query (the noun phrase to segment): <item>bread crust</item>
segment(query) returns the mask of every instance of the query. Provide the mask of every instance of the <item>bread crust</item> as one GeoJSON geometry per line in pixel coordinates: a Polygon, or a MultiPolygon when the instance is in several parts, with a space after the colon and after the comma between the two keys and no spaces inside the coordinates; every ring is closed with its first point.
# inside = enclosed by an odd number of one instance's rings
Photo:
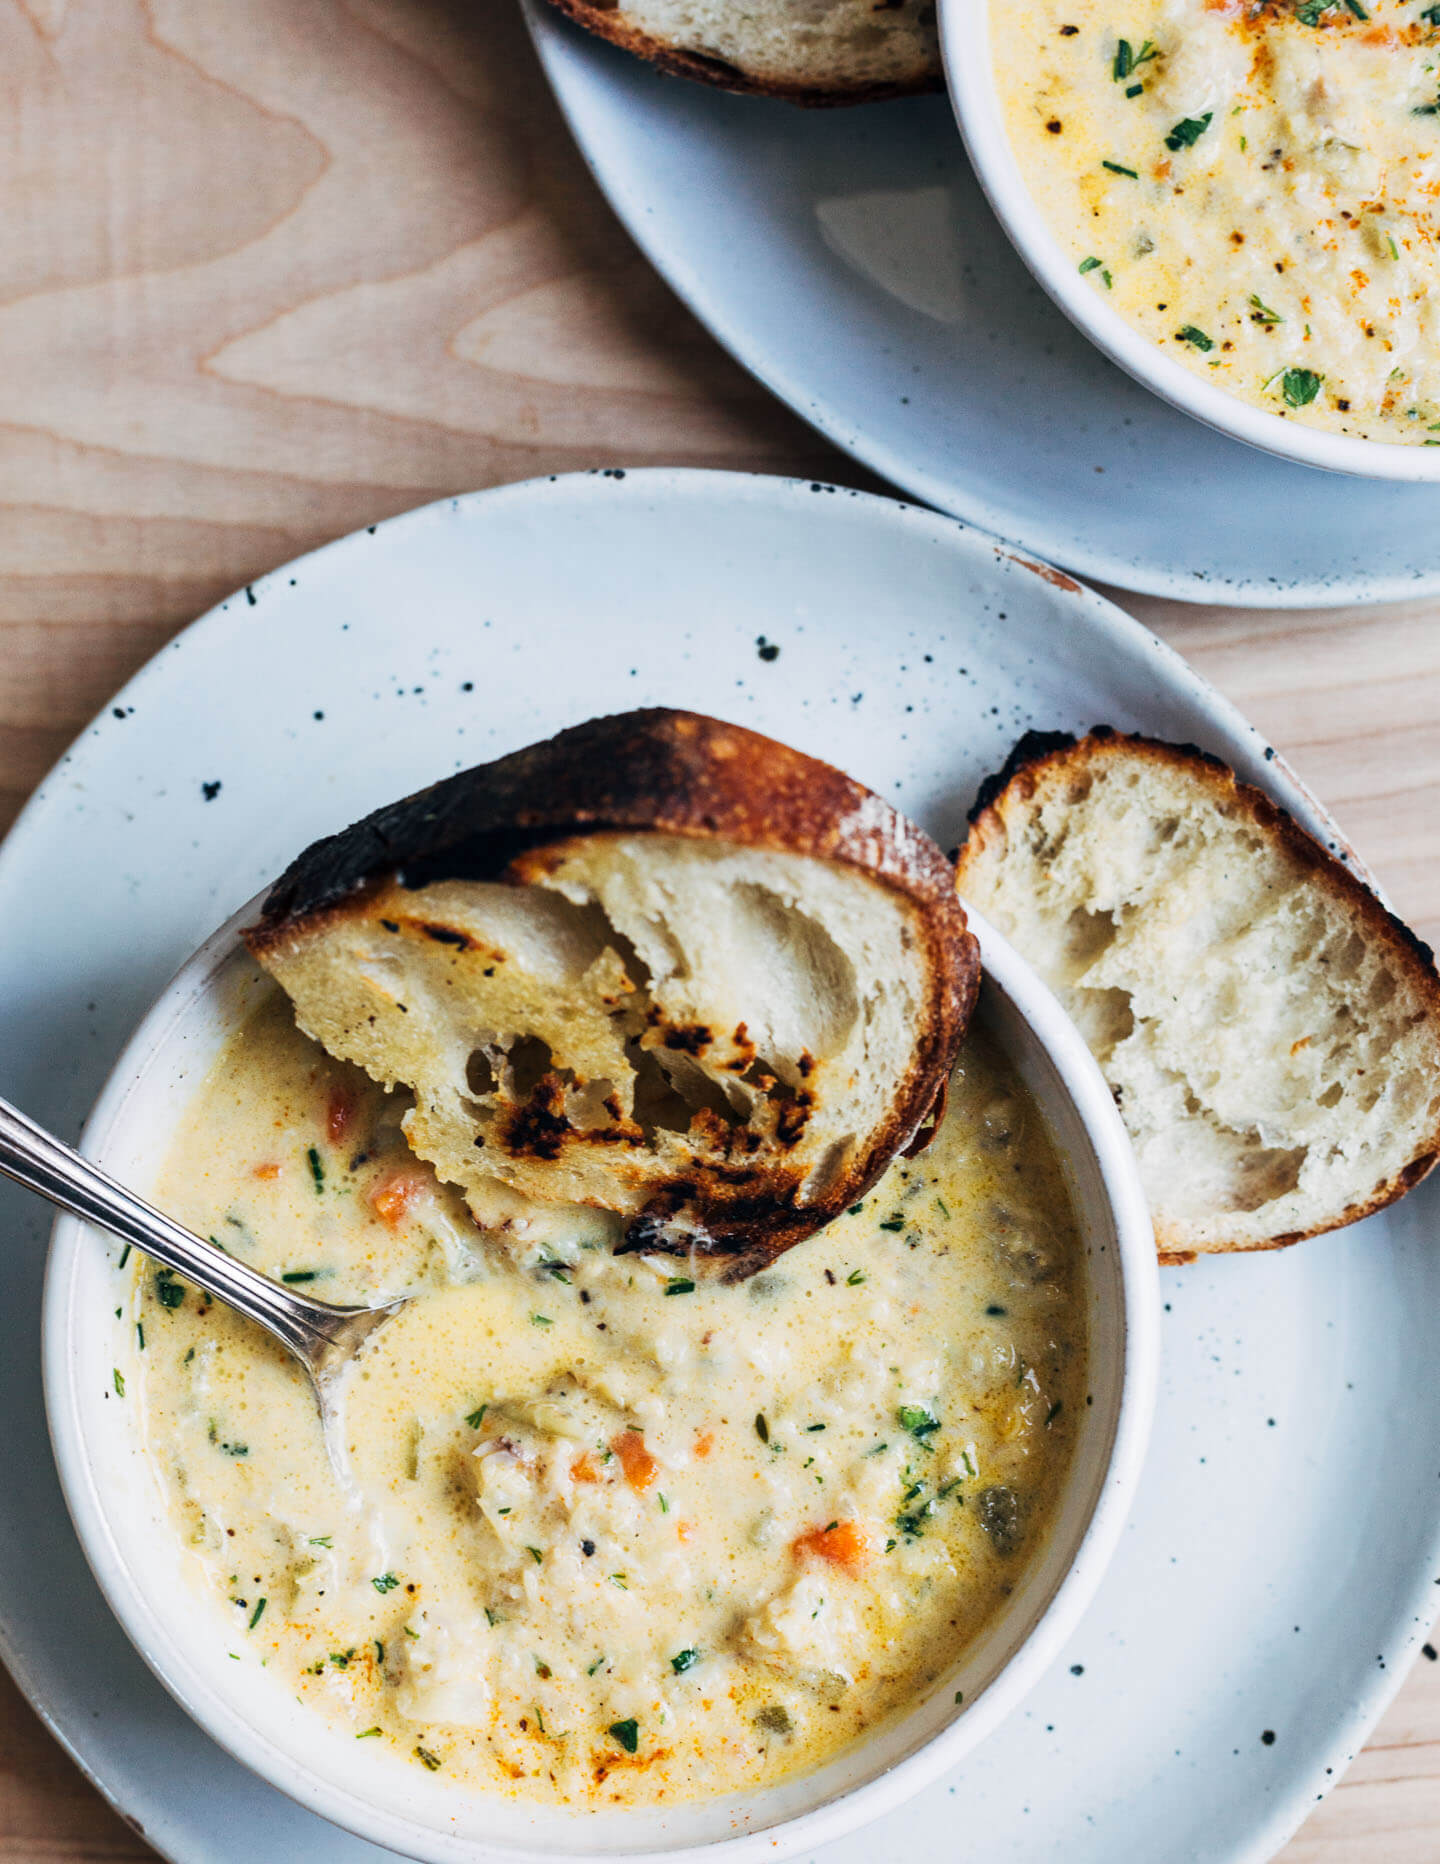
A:
{"type": "MultiPolygon", "coordinates": [[[[970,815],[971,831],[957,858],[957,885],[964,894],[967,869],[1006,837],[1005,813],[1016,804],[1029,802],[1041,788],[1087,774],[1106,762],[1137,759],[1183,771],[1209,791],[1218,806],[1244,808],[1257,826],[1275,838],[1363,926],[1366,936],[1387,951],[1398,968],[1407,974],[1432,1016],[1440,1023],[1440,979],[1431,948],[1413,933],[1348,866],[1331,854],[1263,791],[1239,779],[1228,764],[1190,743],[1172,743],[1097,724],[1083,739],[1064,732],[1028,732],[1016,743],[1002,767],[982,782],[970,815]]],[[[1357,1222],[1395,1202],[1427,1176],[1440,1159],[1439,1125],[1424,1148],[1366,1199],[1304,1230],[1286,1233],[1257,1243],[1214,1243],[1198,1249],[1156,1222],[1157,1252],[1162,1263],[1176,1265],[1194,1261],[1199,1253],[1259,1252],[1281,1248],[1357,1222]]]]}
{"type": "Polygon", "coordinates": [[[844,87],[827,87],[788,83],[754,75],[720,58],[668,44],[626,22],[619,8],[598,6],[591,0],[549,0],[557,10],[593,34],[641,58],[670,75],[686,78],[732,93],[776,98],[804,108],[826,108],[887,101],[943,90],[943,76],[937,64],[915,72],[907,79],[844,87]]]}
{"type": "Polygon", "coordinates": [[[889,804],[833,767],[740,726],[692,713],[657,708],[596,719],[401,800],[305,850],[270,889],[259,921],[241,935],[258,960],[338,919],[365,918],[385,894],[452,879],[524,885],[579,836],[648,832],[813,857],[856,868],[907,900],[933,987],[929,1014],[916,1034],[916,1058],[888,1114],[850,1167],[814,1201],[800,1202],[804,1173],[781,1158],[762,1168],[741,1161],[700,1163],[682,1184],[656,1183],[644,1210],[628,1224],[625,1248],[665,1249],[664,1222],[684,1202],[706,1209],[712,1248],[736,1277],[752,1273],[862,1197],[921,1126],[946,1084],[978,993],[980,957],[955,889],[954,868],[933,841],[889,804]]]}

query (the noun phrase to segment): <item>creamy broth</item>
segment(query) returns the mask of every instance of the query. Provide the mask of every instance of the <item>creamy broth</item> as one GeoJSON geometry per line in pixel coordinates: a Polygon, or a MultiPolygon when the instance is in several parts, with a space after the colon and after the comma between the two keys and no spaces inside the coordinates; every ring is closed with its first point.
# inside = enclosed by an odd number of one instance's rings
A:
{"type": "Polygon", "coordinates": [[[1094,290],[1169,355],[1254,406],[1328,431],[1390,442],[1440,445],[1440,8],[1419,0],[992,0],[990,18],[998,81],[1012,146],[1038,204],[1094,290]]]}
{"type": "Polygon", "coordinates": [[[1007,1064],[982,1036],[967,1041],[942,1132],[925,1154],[897,1164],[863,1204],[749,1282],[729,1287],[681,1261],[480,1233],[457,1195],[411,1155],[398,1126],[405,1106],[298,1034],[278,992],[225,1049],[185,1118],[156,1197],[167,1209],[247,1262],[329,1300],[374,1302],[412,1290],[422,1297],[378,1336],[346,1395],[347,1480],[332,1473],[308,1387],[278,1346],[176,1276],[135,1260],[132,1396],[142,1408],[148,1453],[195,1570],[233,1621],[227,1649],[267,1667],[332,1725],[464,1783],[572,1805],[639,1804],[757,1787],[820,1762],[938,1678],[1012,1590],[1053,1514],[1085,1395],[1083,1264],[1066,1191],[1036,1110],[1007,1064]]]}

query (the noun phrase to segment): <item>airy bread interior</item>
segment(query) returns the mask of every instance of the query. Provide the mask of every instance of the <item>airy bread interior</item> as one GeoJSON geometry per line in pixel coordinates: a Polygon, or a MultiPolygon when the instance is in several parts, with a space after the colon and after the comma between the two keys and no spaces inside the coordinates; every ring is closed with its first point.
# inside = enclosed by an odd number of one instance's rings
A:
{"type": "Polygon", "coordinates": [[[1440,1143],[1440,984],[1429,956],[1365,888],[1258,793],[1206,758],[1182,749],[1101,734],[1021,766],[977,820],[958,864],[961,895],[995,923],[1054,988],[1097,1056],[1136,1146],[1163,1254],[1271,1247],[1352,1220],[1396,1196],[1430,1167],[1440,1143]]]}
{"type": "Polygon", "coordinates": [[[739,1251],[766,1198],[776,1201],[780,1222],[864,1179],[877,1146],[894,1147],[894,1111],[912,1088],[923,1031],[933,1026],[931,956],[915,902],[857,867],[809,856],[669,834],[601,832],[569,838],[523,855],[513,883],[449,879],[410,889],[389,880],[271,940],[259,955],[293,999],[300,1026],[330,1051],[415,1094],[405,1125],[412,1147],[464,1191],[479,1222],[547,1246],[561,1236],[673,1249],[725,1238],[728,1211],[739,1251]],[[708,1206],[703,1236],[694,1193],[708,1206]]]}
{"type": "Polygon", "coordinates": [[[940,79],[940,65],[933,0],[892,0],[878,7],[870,0],[766,0],[738,7],[721,0],[624,0],[620,6],[596,4],[594,0],[568,0],[563,9],[591,28],[644,54],[674,54],[697,61],[689,73],[724,86],[728,68],[737,88],[758,88],[811,101],[844,101],[851,96],[934,87],[940,79]]]}

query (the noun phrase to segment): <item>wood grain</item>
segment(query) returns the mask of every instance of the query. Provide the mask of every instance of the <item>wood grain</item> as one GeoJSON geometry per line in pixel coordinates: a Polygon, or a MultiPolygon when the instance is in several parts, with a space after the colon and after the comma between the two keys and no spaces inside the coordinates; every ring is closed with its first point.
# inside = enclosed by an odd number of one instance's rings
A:
{"type": "MultiPolygon", "coordinates": [[[[188,620],[227,591],[315,544],[434,496],[540,473],[608,463],[696,463],[868,482],[758,388],[710,342],[633,252],[572,148],[506,0],[0,0],[0,826],[112,689],[188,620]]],[[[1440,816],[1440,604],[1279,616],[1133,600],[1128,604],[1254,718],[1327,802],[1419,930],[1440,942],[1440,876],[1430,824],[1440,816]]],[[[1431,1864],[1440,1853],[1440,1665],[1422,1662],[1372,1743],[1283,1856],[1286,1864],[1431,1864]]],[[[0,1674],[0,1864],[139,1860],[153,1855],[95,1795],[0,1674]]]]}

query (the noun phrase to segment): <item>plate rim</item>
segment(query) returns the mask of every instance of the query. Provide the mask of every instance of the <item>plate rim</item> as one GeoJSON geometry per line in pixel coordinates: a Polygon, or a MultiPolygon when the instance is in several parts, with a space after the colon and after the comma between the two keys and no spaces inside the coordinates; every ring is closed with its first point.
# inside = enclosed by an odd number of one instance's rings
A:
{"type": "MultiPolygon", "coordinates": [[[[564,63],[571,56],[632,56],[598,41],[556,10],[551,0],[520,0],[521,13],[544,76],[577,151],[608,205],[647,262],[721,347],[769,392],[817,434],[910,499],[1002,538],[1006,519],[988,500],[976,499],[972,512],[959,513],[941,475],[909,462],[900,449],[855,430],[832,400],[797,382],[712,297],[698,272],[664,247],[648,223],[643,207],[612,181],[600,155],[580,129],[564,63]]],[[[1440,563],[1428,574],[1285,582],[1247,577],[1195,579],[1157,567],[1145,569],[1096,552],[1053,550],[1054,539],[1011,539],[1020,548],[1050,557],[1078,576],[1131,593],[1198,606],[1250,607],[1276,611],[1392,603],[1440,596],[1440,563]]],[[[1301,469],[1353,484],[1353,476],[1312,466],[1301,469]]],[[[963,150],[952,108],[949,122],[963,150]]],[[[1265,451],[1234,440],[1248,451],[1265,451]]]]}
{"type": "MultiPolygon", "coordinates": [[[[1315,797],[1243,713],[1166,643],[1108,597],[1059,573],[964,519],[884,495],[809,479],[715,468],[666,467],[606,468],[560,474],[546,474],[431,501],[328,541],[258,577],[215,603],[150,656],[82,728],[34,790],[0,845],[0,888],[31,837],[45,834],[43,816],[71,757],[114,706],[146,689],[176,653],[240,625],[257,592],[332,553],[374,548],[373,539],[382,531],[394,536],[432,521],[443,512],[550,496],[554,488],[600,501],[618,494],[622,482],[658,498],[793,500],[803,510],[817,491],[830,491],[860,504],[873,517],[949,547],[960,543],[1036,574],[1078,607],[1086,625],[1125,644],[1133,664],[1155,664],[1165,689],[1181,689],[1208,717],[1232,760],[1249,766],[1260,783],[1277,779],[1284,803],[1306,828],[1348,858],[1348,847],[1315,797]]],[[[192,1864],[193,1857],[165,1849],[163,1832],[127,1811],[126,1781],[112,1780],[85,1756],[82,1725],[68,1729],[44,1692],[15,1630],[15,1613],[0,1600],[0,1659],[46,1728],[116,1812],[171,1864],[192,1864]]],[[[1403,1685],[1411,1666],[1398,1663],[1370,1676],[1346,1717],[1336,1721],[1324,1748],[1337,1769],[1320,1796],[1327,1796],[1403,1685]]],[[[1417,1653],[1440,1602],[1440,1580],[1440,1498],[1438,1494],[1430,1509],[1429,1557],[1398,1593],[1391,1614],[1397,1650],[1417,1653]]],[[[1216,1864],[1267,1864],[1315,1808],[1314,1780],[1293,1775],[1266,1821],[1216,1864]]]]}

